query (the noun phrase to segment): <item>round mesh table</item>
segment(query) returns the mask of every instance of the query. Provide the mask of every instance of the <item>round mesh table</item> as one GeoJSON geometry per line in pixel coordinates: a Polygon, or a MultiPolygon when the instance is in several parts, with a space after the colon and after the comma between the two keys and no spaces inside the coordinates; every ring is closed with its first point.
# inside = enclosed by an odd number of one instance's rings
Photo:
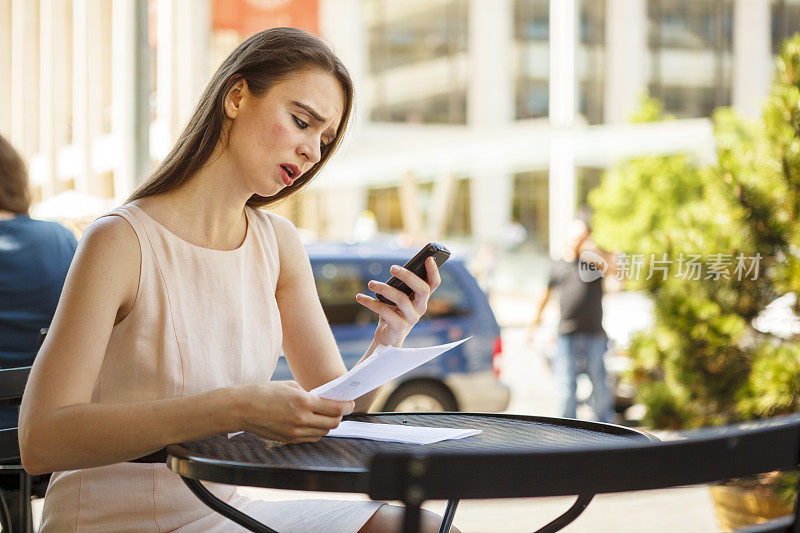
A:
{"type": "MultiPolygon", "coordinates": [[[[220,435],[193,442],[168,446],[168,467],[178,474],[195,479],[231,484],[286,489],[344,492],[366,492],[369,460],[378,451],[421,450],[420,445],[374,441],[361,439],[324,437],[315,443],[284,444],[265,440],[247,432],[230,438],[220,435]]],[[[425,451],[536,450],[553,450],[559,448],[608,445],[632,439],[649,439],[643,433],[624,427],[577,420],[516,415],[448,413],[394,413],[388,414],[352,415],[344,419],[374,423],[478,429],[482,430],[481,435],[423,445],[425,451]]]]}
{"type": "MultiPolygon", "coordinates": [[[[619,426],[569,419],[514,415],[454,413],[385,413],[347,416],[346,420],[386,424],[474,429],[481,429],[481,433],[475,436],[423,445],[386,442],[359,439],[324,437],[314,443],[283,444],[246,433],[233,436],[219,435],[196,441],[167,446],[167,466],[183,477],[190,489],[211,508],[253,531],[273,531],[218,500],[200,484],[199,480],[238,485],[297,490],[368,493],[370,459],[378,452],[415,450],[456,452],[505,451],[548,451],[651,440],[646,434],[619,426]]],[[[451,501],[446,511],[443,526],[451,523],[457,501],[451,501]]],[[[587,500],[580,503],[585,509],[587,500]]]]}

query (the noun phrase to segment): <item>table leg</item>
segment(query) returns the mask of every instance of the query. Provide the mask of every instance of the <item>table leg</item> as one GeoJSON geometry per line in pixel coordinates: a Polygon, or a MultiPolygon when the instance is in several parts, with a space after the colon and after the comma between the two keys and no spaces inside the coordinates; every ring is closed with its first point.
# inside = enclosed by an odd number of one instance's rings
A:
{"type": "Polygon", "coordinates": [[[552,533],[560,530],[576,519],[586,508],[593,498],[593,494],[588,495],[579,495],[575,502],[566,512],[538,530],[534,533],[552,533]]]}
{"type": "Polygon", "coordinates": [[[418,533],[420,529],[421,508],[419,503],[414,504],[406,503],[404,516],[403,533],[418,533]]]}
{"type": "Polygon", "coordinates": [[[182,480],[197,497],[210,508],[218,513],[251,531],[257,533],[279,533],[222,501],[215,496],[199,481],[181,476],[182,480]]]}
{"type": "Polygon", "coordinates": [[[3,529],[3,531],[7,531],[11,529],[11,512],[8,506],[5,495],[3,489],[0,489],[0,525],[3,529]]]}
{"type": "Polygon", "coordinates": [[[448,501],[441,524],[439,529],[439,533],[449,533],[459,501],[460,500],[449,500],[448,501]]]}
{"type": "Polygon", "coordinates": [[[32,488],[32,478],[24,470],[20,470],[20,491],[21,495],[20,504],[20,515],[23,521],[21,524],[24,532],[27,533],[32,533],[32,512],[31,508],[32,488]]]}

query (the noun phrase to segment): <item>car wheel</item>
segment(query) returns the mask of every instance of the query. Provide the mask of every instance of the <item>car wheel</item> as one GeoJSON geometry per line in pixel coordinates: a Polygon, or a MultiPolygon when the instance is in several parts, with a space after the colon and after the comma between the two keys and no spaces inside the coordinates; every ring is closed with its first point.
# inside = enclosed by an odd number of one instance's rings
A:
{"type": "Polygon", "coordinates": [[[384,412],[428,412],[457,411],[457,403],[451,392],[442,385],[432,382],[412,382],[401,386],[390,396],[383,408],[384,412]]]}

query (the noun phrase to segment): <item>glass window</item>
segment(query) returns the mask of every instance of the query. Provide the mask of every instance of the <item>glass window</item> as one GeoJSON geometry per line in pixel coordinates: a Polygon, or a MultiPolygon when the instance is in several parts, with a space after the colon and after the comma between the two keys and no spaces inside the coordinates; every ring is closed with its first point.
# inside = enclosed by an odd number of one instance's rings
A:
{"type": "Polygon", "coordinates": [[[680,118],[685,117],[710,117],[716,107],[718,107],[718,92],[717,88],[711,87],[701,87],[663,86],[657,87],[651,84],[650,89],[651,94],[658,93],[664,102],[664,106],[668,113],[672,114],[680,118]]]}
{"type": "Polygon", "coordinates": [[[326,316],[331,325],[349,324],[354,325],[362,325],[377,321],[377,315],[360,305],[354,298],[357,293],[366,291],[366,283],[358,264],[346,262],[325,262],[312,265],[317,290],[326,316]]]}
{"type": "Polygon", "coordinates": [[[467,119],[467,82],[468,6],[468,0],[406,0],[399,2],[388,0],[370,0],[366,5],[368,28],[368,64],[373,80],[371,119],[375,121],[464,124],[467,119]],[[414,87],[411,92],[396,90],[399,81],[414,87]],[[423,78],[430,83],[415,83],[423,78]]]}
{"type": "Polygon", "coordinates": [[[522,224],[527,232],[527,238],[537,249],[548,250],[549,230],[549,172],[545,170],[521,173],[514,176],[512,207],[512,219],[522,224]]]}
{"type": "Polygon", "coordinates": [[[372,121],[417,124],[440,124],[444,123],[453,124],[465,124],[467,120],[467,98],[466,89],[462,88],[446,93],[407,102],[390,105],[377,105],[372,108],[371,115],[372,121]]]}
{"type": "Polygon", "coordinates": [[[648,0],[649,40],[651,56],[650,81],[650,95],[664,100],[666,112],[680,118],[709,117],[715,107],[731,105],[733,0],[648,0]]]}
{"type": "Polygon", "coordinates": [[[416,1],[408,2],[405,11],[392,6],[389,0],[373,0],[369,27],[369,72],[376,73],[389,69],[450,55],[467,50],[467,0],[445,0],[420,2],[416,1]],[[416,10],[414,4],[421,5],[416,10]]]}
{"type": "Polygon", "coordinates": [[[461,316],[466,316],[470,314],[469,303],[467,297],[453,272],[445,267],[440,272],[441,280],[441,284],[431,296],[428,303],[428,308],[422,319],[427,320],[461,316]]]}
{"type": "Polygon", "coordinates": [[[730,50],[732,46],[733,6],[731,0],[650,0],[648,6],[648,14],[650,22],[649,42],[651,47],[682,48],[686,49],[723,48],[730,50]]]}
{"type": "Polygon", "coordinates": [[[549,0],[514,0],[514,37],[516,42],[515,87],[515,118],[520,119],[547,117],[549,112],[549,0]]]}
{"type": "Polygon", "coordinates": [[[526,40],[547,41],[549,38],[549,0],[514,0],[514,38],[520,40],[526,40]]]}
{"type": "Polygon", "coordinates": [[[454,192],[455,196],[449,216],[445,226],[445,234],[449,237],[466,237],[471,236],[471,221],[470,194],[469,179],[459,179],[456,184],[454,192]]]}
{"type": "Polygon", "coordinates": [[[780,51],[780,48],[783,41],[796,33],[800,32],[800,0],[772,0],[771,11],[772,11],[771,24],[772,52],[777,55],[780,51]]]}
{"type": "Polygon", "coordinates": [[[605,0],[580,0],[579,25],[580,40],[576,60],[576,73],[578,80],[578,100],[577,105],[578,113],[582,115],[589,124],[600,124],[603,120],[605,29],[605,0]]]}
{"type": "Polygon", "coordinates": [[[590,191],[599,186],[604,169],[587,167],[578,167],[576,170],[576,188],[575,192],[576,200],[576,213],[580,215],[583,212],[588,211],[589,207],[588,202],[588,195],[590,191]]]}
{"type": "Polygon", "coordinates": [[[372,188],[367,190],[367,209],[374,214],[377,226],[379,232],[388,233],[403,231],[403,224],[399,192],[399,187],[393,185],[392,187],[372,188]]]}
{"type": "Polygon", "coordinates": [[[549,110],[549,88],[547,80],[535,80],[522,78],[517,80],[516,85],[516,119],[543,117],[548,116],[549,110]]]}

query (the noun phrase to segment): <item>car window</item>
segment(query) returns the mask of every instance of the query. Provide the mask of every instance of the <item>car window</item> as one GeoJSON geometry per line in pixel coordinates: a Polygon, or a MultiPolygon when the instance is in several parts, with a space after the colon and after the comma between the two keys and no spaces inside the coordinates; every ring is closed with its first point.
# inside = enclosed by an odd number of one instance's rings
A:
{"type": "Polygon", "coordinates": [[[469,302],[466,294],[461,286],[457,277],[452,270],[444,268],[440,271],[441,283],[431,297],[428,303],[428,309],[422,319],[435,319],[460,316],[465,316],[470,314],[469,302]]]}
{"type": "Polygon", "coordinates": [[[350,262],[320,262],[312,265],[313,271],[318,293],[326,316],[331,325],[347,324],[362,325],[377,321],[377,316],[369,310],[360,305],[355,299],[357,292],[366,292],[366,283],[358,264],[350,262]]]}

